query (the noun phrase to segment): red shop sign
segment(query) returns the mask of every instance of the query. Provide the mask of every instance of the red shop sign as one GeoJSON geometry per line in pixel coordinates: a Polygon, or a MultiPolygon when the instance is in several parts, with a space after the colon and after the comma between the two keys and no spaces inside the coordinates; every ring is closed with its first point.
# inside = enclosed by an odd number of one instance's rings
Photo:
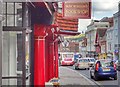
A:
{"type": "Polygon", "coordinates": [[[86,19],[90,19],[91,17],[91,2],[63,2],[62,13],[63,11],[63,17],[66,18],[77,18],[86,19]]]}

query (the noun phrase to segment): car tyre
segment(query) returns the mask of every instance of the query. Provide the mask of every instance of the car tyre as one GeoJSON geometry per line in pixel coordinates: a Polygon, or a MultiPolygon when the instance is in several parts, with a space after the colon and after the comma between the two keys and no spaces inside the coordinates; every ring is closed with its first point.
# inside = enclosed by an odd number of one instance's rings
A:
{"type": "Polygon", "coordinates": [[[114,80],[117,80],[117,75],[115,75],[114,78],[114,80]]]}
{"type": "Polygon", "coordinates": [[[97,81],[98,81],[98,77],[96,76],[94,76],[94,80],[97,81]]]}
{"type": "Polygon", "coordinates": [[[78,69],[75,65],[75,70],[79,70],[78,69]]]}

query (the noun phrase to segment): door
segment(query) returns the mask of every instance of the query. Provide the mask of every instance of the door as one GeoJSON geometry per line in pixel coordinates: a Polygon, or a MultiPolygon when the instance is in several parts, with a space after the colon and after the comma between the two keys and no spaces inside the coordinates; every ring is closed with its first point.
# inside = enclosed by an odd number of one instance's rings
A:
{"type": "Polygon", "coordinates": [[[26,28],[20,27],[10,27],[6,26],[8,27],[3,27],[3,46],[2,55],[3,53],[2,60],[2,85],[26,85],[26,79],[29,74],[30,77],[30,73],[28,71],[26,74],[26,51],[27,53],[26,48],[27,50],[26,43],[26,35],[28,35],[28,33],[26,33],[26,28]]]}

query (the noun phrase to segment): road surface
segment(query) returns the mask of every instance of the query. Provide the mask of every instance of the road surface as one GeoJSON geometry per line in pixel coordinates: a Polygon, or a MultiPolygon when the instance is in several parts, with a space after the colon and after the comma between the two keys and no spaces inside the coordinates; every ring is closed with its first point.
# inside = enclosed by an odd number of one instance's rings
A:
{"type": "MultiPolygon", "coordinates": [[[[87,70],[75,70],[76,71],[83,75],[89,79],[95,82],[96,84],[101,85],[109,85],[115,87],[113,86],[118,85],[118,80],[115,80],[111,78],[109,79],[102,79],[98,81],[94,81],[94,80],[90,78],[90,74],[88,73],[91,71],[87,70]]],[[[63,67],[67,67],[74,70],[74,69],[73,66],[65,66],[63,67]]]]}

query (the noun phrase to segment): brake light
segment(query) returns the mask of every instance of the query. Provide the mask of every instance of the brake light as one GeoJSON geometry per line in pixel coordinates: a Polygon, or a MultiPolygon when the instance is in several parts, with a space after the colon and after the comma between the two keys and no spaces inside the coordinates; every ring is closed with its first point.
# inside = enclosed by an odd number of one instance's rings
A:
{"type": "Polygon", "coordinates": [[[97,63],[96,66],[95,70],[98,71],[99,67],[99,63],[97,63]]]}
{"type": "Polygon", "coordinates": [[[114,70],[116,70],[116,64],[114,64],[114,70]]]}

